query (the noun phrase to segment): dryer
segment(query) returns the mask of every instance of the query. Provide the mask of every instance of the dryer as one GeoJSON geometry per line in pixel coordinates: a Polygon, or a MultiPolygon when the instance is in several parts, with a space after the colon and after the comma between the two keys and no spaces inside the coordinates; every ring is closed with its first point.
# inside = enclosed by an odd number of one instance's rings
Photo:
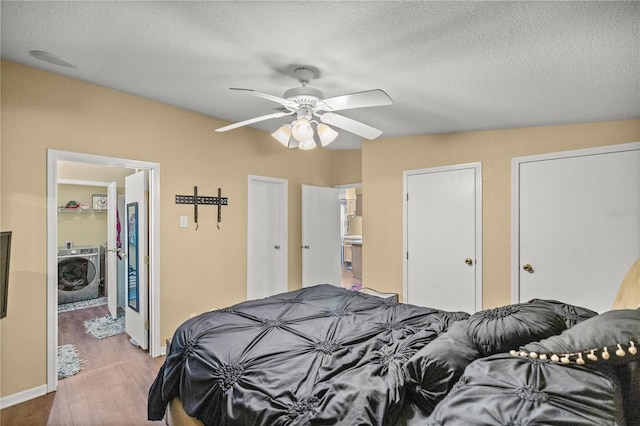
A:
{"type": "Polygon", "coordinates": [[[97,298],[99,294],[100,274],[100,268],[99,247],[78,247],[69,249],[58,249],[58,304],[68,303],[97,298]]]}

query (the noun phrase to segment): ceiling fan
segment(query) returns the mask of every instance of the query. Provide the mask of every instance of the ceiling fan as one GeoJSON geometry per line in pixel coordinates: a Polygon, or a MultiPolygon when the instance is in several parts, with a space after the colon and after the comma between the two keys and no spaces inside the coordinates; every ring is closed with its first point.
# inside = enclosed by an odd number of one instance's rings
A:
{"type": "Polygon", "coordinates": [[[276,112],[235,123],[216,129],[216,132],[223,132],[266,120],[292,115],[296,117],[291,123],[284,124],[271,135],[285,146],[290,148],[311,149],[315,148],[318,142],[323,146],[327,146],[338,136],[338,132],[328,125],[342,129],[368,139],[374,139],[381,135],[382,131],[363,123],[335,113],[342,110],[388,105],[392,104],[392,100],[383,90],[375,89],[328,98],[319,90],[306,85],[316,76],[316,72],[310,67],[300,66],[293,71],[302,86],[285,91],[283,97],[275,96],[250,89],[234,88],[230,89],[272,101],[280,104],[276,112]],[[316,126],[315,133],[312,124],[316,126]]]}

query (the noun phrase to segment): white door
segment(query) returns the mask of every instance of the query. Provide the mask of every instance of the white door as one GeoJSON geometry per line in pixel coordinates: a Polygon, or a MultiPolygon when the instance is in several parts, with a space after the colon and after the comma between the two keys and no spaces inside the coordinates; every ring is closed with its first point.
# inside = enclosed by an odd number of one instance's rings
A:
{"type": "Polygon", "coordinates": [[[105,280],[105,288],[107,289],[108,301],[108,308],[110,313],[113,318],[117,318],[117,284],[116,261],[117,209],[117,190],[116,181],[109,183],[107,190],[107,204],[108,208],[107,215],[107,246],[105,268],[104,274],[105,280]]]}
{"type": "Polygon", "coordinates": [[[640,143],[513,159],[514,192],[513,245],[515,251],[512,265],[514,277],[513,298],[515,302],[525,302],[534,298],[553,299],[589,308],[601,312],[611,309],[618,288],[628,269],[640,256],[640,143]]]}
{"type": "Polygon", "coordinates": [[[405,243],[404,276],[404,292],[407,303],[452,311],[474,312],[482,308],[481,258],[481,168],[479,163],[404,172],[405,197],[404,202],[404,239],[405,243]]]}
{"type": "Polygon", "coordinates": [[[288,180],[282,179],[249,175],[248,181],[247,279],[247,299],[258,299],[288,291],[288,275],[287,266],[288,246],[287,241],[288,209],[288,180]]]}
{"type": "Polygon", "coordinates": [[[122,243],[126,249],[127,269],[125,307],[125,331],[144,351],[148,348],[148,222],[148,203],[147,199],[148,181],[148,175],[146,171],[141,171],[125,177],[125,213],[124,226],[126,238],[122,243]]]}
{"type": "Polygon", "coordinates": [[[341,227],[339,189],[335,188],[306,185],[302,185],[302,286],[304,287],[320,284],[330,284],[341,287],[341,227]]]}

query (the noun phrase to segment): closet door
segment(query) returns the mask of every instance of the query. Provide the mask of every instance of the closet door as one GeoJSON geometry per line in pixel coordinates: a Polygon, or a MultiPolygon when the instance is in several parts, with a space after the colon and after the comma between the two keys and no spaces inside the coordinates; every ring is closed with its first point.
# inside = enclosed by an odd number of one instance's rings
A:
{"type": "Polygon", "coordinates": [[[288,181],[285,179],[248,175],[248,213],[247,236],[247,300],[263,298],[288,291],[288,240],[288,181]]]}
{"type": "Polygon", "coordinates": [[[513,219],[513,246],[516,251],[513,258],[513,302],[525,302],[533,298],[556,299],[602,312],[610,309],[618,288],[628,269],[640,255],[640,143],[513,159],[514,194],[513,219]]]}
{"type": "Polygon", "coordinates": [[[404,173],[405,196],[404,209],[404,244],[405,248],[404,271],[404,294],[406,303],[454,311],[474,312],[481,309],[482,301],[481,240],[481,169],[479,163],[409,171],[404,173]]]}
{"type": "Polygon", "coordinates": [[[310,185],[302,185],[301,189],[302,211],[302,286],[306,287],[321,284],[330,284],[341,287],[341,247],[340,224],[340,210],[339,189],[335,188],[310,185]]]}

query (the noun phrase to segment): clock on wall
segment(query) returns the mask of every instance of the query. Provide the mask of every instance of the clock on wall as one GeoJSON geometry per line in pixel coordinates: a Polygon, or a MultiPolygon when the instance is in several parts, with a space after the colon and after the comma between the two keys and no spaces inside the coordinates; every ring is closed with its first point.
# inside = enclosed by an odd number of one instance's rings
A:
{"type": "Polygon", "coordinates": [[[93,194],[92,197],[92,209],[95,210],[103,210],[107,209],[107,195],[103,194],[93,194]]]}

